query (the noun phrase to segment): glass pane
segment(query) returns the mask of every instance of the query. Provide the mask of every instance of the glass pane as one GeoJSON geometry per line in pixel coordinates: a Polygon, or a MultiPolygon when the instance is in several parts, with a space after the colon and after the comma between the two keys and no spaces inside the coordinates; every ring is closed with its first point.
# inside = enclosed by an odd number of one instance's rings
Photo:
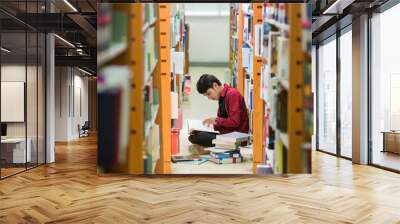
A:
{"type": "Polygon", "coordinates": [[[39,60],[38,67],[38,163],[41,164],[45,163],[45,59],[46,55],[45,50],[45,34],[39,34],[38,56],[39,60]]]}
{"type": "Polygon", "coordinates": [[[25,111],[26,72],[26,36],[25,32],[3,32],[1,34],[1,46],[3,50],[1,50],[1,116],[2,128],[1,153],[2,177],[8,176],[25,170],[26,160],[30,161],[30,150],[26,151],[26,134],[25,111]]]}
{"type": "Polygon", "coordinates": [[[372,100],[371,105],[372,111],[371,116],[372,124],[371,128],[372,138],[372,163],[393,169],[400,170],[400,113],[399,109],[400,83],[400,64],[398,60],[398,53],[400,49],[398,42],[400,35],[397,29],[393,29],[400,20],[400,3],[392,8],[380,14],[374,15],[371,21],[372,29],[372,56],[372,78],[371,82],[372,92],[372,100]]]}
{"type": "Polygon", "coordinates": [[[31,153],[30,154],[31,158],[28,161],[28,168],[33,167],[37,165],[37,160],[38,156],[37,151],[37,138],[38,126],[37,122],[38,110],[37,104],[38,92],[37,84],[38,78],[38,66],[37,68],[38,59],[37,55],[38,37],[36,32],[29,32],[27,34],[28,42],[27,40],[28,46],[27,45],[28,50],[27,77],[27,93],[26,97],[27,105],[27,135],[28,149],[30,148],[31,153]]]}
{"type": "Polygon", "coordinates": [[[340,104],[341,138],[341,155],[347,157],[352,158],[352,34],[351,30],[347,32],[340,37],[340,95],[340,104]]]}
{"type": "Polygon", "coordinates": [[[332,153],[336,153],[336,41],[335,39],[325,44],[319,46],[318,53],[318,100],[318,149],[328,152],[332,153]]]}

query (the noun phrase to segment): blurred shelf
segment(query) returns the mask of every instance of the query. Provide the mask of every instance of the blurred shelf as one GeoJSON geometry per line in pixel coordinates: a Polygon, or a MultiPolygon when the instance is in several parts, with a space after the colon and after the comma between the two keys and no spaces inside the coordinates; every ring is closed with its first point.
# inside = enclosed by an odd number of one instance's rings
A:
{"type": "Polygon", "coordinates": [[[276,131],[277,135],[282,142],[284,146],[288,149],[289,147],[289,141],[287,133],[283,133],[278,130],[276,131]]]}
{"type": "Polygon", "coordinates": [[[283,79],[279,77],[277,77],[278,80],[281,85],[287,90],[289,90],[289,85],[288,80],[283,79]]]}
{"type": "Polygon", "coordinates": [[[265,19],[264,22],[266,22],[280,29],[287,31],[289,31],[289,25],[287,24],[282,23],[272,19],[265,19]]]}
{"type": "Polygon", "coordinates": [[[115,58],[126,50],[128,45],[127,44],[126,42],[121,42],[123,43],[118,43],[112,44],[110,48],[109,48],[103,52],[99,52],[98,56],[97,57],[97,65],[99,66],[103,65],[109,61],[115,58]]]}
{"type": "Polygon", "coordinates": [[[158,113],[159,105],[160,104],[158,104],[150,106],[152,107],[153,114],[154,113],[151,120],[150,121],[146,121],[145,124],[145,133],[144,138],[147,138],[148,135],[151,127],[155,124],[155,121],[158,113]]]}
{"type": "Polygon", "coordinates": [[[153,20],[147,23],[143,26],[142,31],[145,32],[151,27],[154,25],[155,25],[156,21],[157,21],[157,17],[154,17],[153,20]]]}
{"type": "Polygon", "coordinates": [[[144,79],[144,83],[143,87],[147,85],[148,83],[149,85],[150,78],[150,76],[151,78],[153,74],[156,69],[154,68],[156,68],[158,63],[158,59],[157,59],[154,64],[153,67],[150,72],[145,75],[146,79],[145,81],[144,79]]]}

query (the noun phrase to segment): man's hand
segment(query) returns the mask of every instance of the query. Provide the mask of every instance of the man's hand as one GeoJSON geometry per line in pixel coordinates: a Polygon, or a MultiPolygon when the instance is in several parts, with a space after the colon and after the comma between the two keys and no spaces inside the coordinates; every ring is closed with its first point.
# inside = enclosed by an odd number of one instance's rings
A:
{"type": "Polygon", "coordinates": [[[216,123],[216,118],[209,118],[203,121],[203,125],[210,126],[217,124],[216,123]]]}

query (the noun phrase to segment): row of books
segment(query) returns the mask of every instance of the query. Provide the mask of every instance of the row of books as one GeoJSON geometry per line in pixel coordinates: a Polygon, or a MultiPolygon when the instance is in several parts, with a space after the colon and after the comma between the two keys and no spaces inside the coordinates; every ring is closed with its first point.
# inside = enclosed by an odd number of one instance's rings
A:
{"type": "Polygon", "coordinates": [[[277,22],[286,24],[288,23],[287,10],[287,5],[284,3],[264,3],[264,16],[265,18],[277,21],[277,22]]]}
{"type": "Polygon", "coordinates": [[[214,146],[221,149],[236,150],[241,146],[246,145],[250,142],[250,137],[252,136],[246,133],[234,132],[230,132],[232,133],[217,135],[216,138],[211,142],[216,145],[214,146]]]}
{"type": "MultiPolygon", "coordinates": [[[[112,54],[114,49],[121,48],[127,45],[128,37],[128,15],[123,12],[113,10],[111,4],[100,4],[98,13],[97,22],[97,47],[100,56],[102,56],[106,53],[112,54]]],[[[102,57],[99,58],[102,60],[102,57]]]]}
{"type": "Polygon", "coordinates": [[[144,129],[145,137],[148,133],[150,128],[154,123],[155,119],[155,117],[157,115],[159,104],[159,89],[153,87],[152,82],[152,77],[150,77],[150,83],[146,84],[144,88],[144,123],[145,121],[144,129]]]}
{"type": "Polygon", "coordinates": [[[238,73],[238,56],[239,40],[238,36],[239,18],[239,3],[231,3],[230,12],[230,33],[232,37],[231,39],[230,37],[230,62],[231,78],[227,79],[231,86],[233,87],[237,87],[238,73]]]}
{"type": "Polygon", "coordinates": [[[157,4],[153,3],[143,3],[144,5],[144,12],[143,10],[144,16],[143,14],[144,19],[144,23],[145,25],[152,22],[153,20],[157,18],[157,4]]]}
{"type": "Polygon", "coordinates": [[[244,14],[243,19],[243,42],[247,42],[251,44],[253,46],[253,26],[253,19],[252,15],[244,14]]]}
{"type": "Polygon", "coordinates": [[[156,35],[155,31],[155,27],[150,27],[145,31],[144,36],[144,58],[145,64],[144,62],[145,70],[145,83],[149,78],[154,70],[158,60],[158,50],[155,35],[156,35]]]}
{"type": "Polygon", "coordinates": [[[98,166],[99,172],[112,172],[118,167],[126,165],[127,159],[127,152],[129,141],[129,120],[130,84],[131,74],[128,66],[108,66],[101,69],[97,75],[98,101],[98,166]]]}
{"type": "Polygon", "coordinates": [[[249,144],[251,140],[251,135],[246,133],[234,132],[225,134],[217,135],[215,140],[214,138],[213,143],[216,147],[209,148],[210,154],[209,161],[219,164],[234,163],[240,163],[244,161],[243,157],[240,153],[240,148],[249,144]]]}
{"type": "Polygon", "coordinates": [[[171,47],[174,47],[179,43],[180,48],[175,50],[178,51],[184,51],[186,38],[185,31],[185,16],[183,8],[180,4],[175,4],[176,8],[176,9],[173,10],[173,15],[171,18],[170,22],[171,40],[170,38],[171,44],[170,42],[171,47]]]}
{"type": "Polygon", "coordinates": [[[145,139],[145,146],[144,148],[146,149],[144,153],[144,174],[154,174],[156,165],[157,162],[160,157],[160,129],[158,124],[153,124],[150,129],[148,135],[145,139]]]}
{"type": "Polygon", "coordinates": [[[243,96],[247,107],[250,112],[252,111],[253,107],[253,90],[254,86],[253,85],[253,79],[251,74],[246,70],[245,69],[244,76],[244,92],[243,96]]]}
{"type": "Polygon", "coordinates": [[[242,156],[238,150],[232,150],[234,151],[218,152],[210,152],[210,154],[208,160],[217,164],[227,164],[238,163],[242,163],[244,160],[242,156]]]}
{"type": "Polygon", "coordinates": [[[171,48],[171,101],[171,125],[172,129],[178,129],[182,128],[182,113],[183,93],[184,82],[185,72],[187,64],[185,54],[187,43],[188,30],[185,22],[186,20],[184,10],[182,4],[175,4],[175,7],[171,10],[172,14],[170,22],[171,40],[170,46],[171,48]]]}

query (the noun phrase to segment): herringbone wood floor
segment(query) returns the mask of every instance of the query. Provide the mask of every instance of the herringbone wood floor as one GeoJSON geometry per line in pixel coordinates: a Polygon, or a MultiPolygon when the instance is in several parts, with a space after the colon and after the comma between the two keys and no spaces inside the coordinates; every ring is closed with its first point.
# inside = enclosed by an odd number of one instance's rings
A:
{"type": "Polygon", "coordinates": [[[57,145],[56,163],[40,167],[7,179],[0,181],[0,223],[173,223],[323,223],[400,223],[400,175],[367,166],[352,165],[349,161],[335,158],[321,153],[313,153],[313,175],[293,175],[288,177],[212,176],[160,177],[155,178],[124,176],[97,176],[96,171],[96,143],[94,138],[86,138],[83,140],[65,145],[57,145]]]}

